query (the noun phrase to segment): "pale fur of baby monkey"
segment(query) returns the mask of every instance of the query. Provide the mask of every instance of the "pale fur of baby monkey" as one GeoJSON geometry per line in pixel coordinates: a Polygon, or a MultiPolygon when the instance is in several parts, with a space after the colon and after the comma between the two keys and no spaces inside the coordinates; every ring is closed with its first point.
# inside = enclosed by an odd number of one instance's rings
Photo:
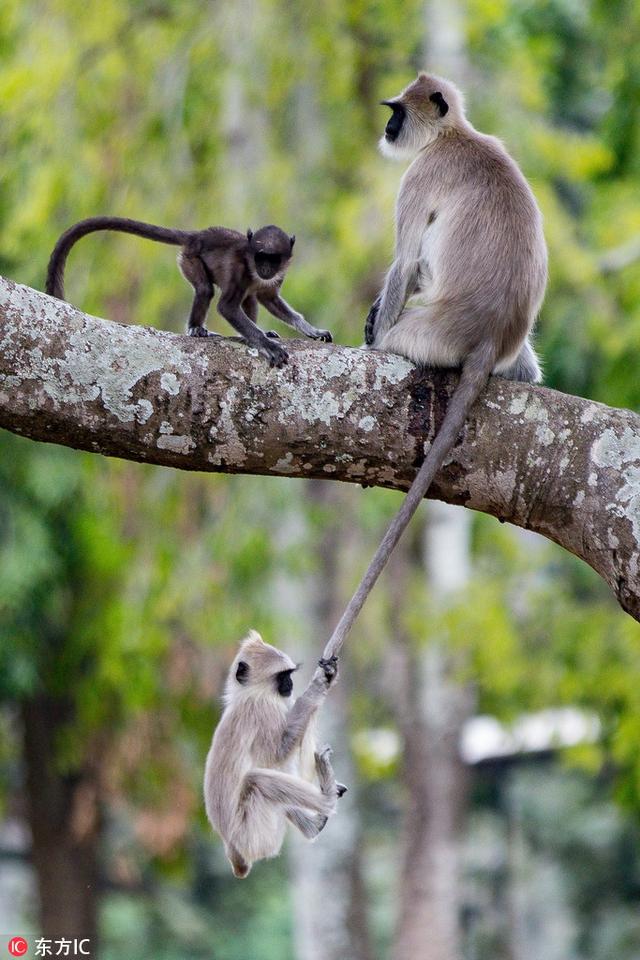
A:
{"type": "Polygon", "coordinates": [[[210,823],[223,839],[226,854],[236,877],[245,878],[255,861],[276,856],[280,851],[289,822],[308,839],[315,839],[335,811],[337,800],[347,789],[336,782],[330,762],[330,747],[316,749],[314,723],[317,712],[337,676],[337,658],[319,661],[320,668],[298,700],[292,701],[292,675],[298,666],[285,653],[265,642],[256,631],[251,631],[242,642],[229,671],[225,687],[223,713],[215,732],[206,763],[204,783],[205,806],[210,823]]]}

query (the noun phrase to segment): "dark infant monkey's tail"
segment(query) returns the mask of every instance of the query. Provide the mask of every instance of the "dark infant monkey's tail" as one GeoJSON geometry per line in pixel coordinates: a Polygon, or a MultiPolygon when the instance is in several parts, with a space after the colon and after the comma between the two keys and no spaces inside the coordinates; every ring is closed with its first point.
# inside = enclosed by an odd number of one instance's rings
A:
{"type": "Polygon", "coordinates": [[[64,299],[64,270],[68,254],[75,243],[84,236],[95,231],[109,230],[127,233],[163,243],[181,246],[192,236],[191,232],[166,228],[131,219],[116,217],[98,216],[85,219],[75,224],[63,233],[58,240],[51,255],[48,266],[46,282],[46,293],[60,299],[64,299]]]}

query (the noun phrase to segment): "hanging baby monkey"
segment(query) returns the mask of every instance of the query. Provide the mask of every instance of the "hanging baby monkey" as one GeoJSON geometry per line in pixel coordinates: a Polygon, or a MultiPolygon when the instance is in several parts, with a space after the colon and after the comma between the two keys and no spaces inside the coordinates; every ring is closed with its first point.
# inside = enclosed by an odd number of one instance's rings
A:
{"type": "Polygon", "coordinates": [[[242,643],[229,671],[224,694],[224,711],[215,732],[206,763],[204,789],[206,811],[212,825],[222,837],[226,853],[236,877],[246,878],[254,861],[275,856],[280,852],[288,823],[292,824],[308,839],[313,840],[321,831],[347,788],[335,781],[328,747],[316,750],[314,724],[317,711],[337,677],[337,657],[321,661],[312,680],[302,695],[292,703],[292,674],[298,667],[285,653],[264,642],[257,632],[251,631],[242,643]]]}
{"type": "Polygon", "coordinates": [[[280,367],[288,361],[287,349],[275,342],[277,334],[263,332],[256,324],[259,303],[263,305],[271,314],[309,338],[331,343],[331,332],[314,328],[281,297],[280,288],[291,260],[295,238],[275,225],[264,226],[255,232],[248,230],[246,235],[224,227],[211,227],[197,231],[181,231],[120,217],[92,217],[72,225],[58,240],[51,255],[47,273],[46,292],[60,299],[64,298],[64,267],[71,248],[82,237],[93,232],[107,230],[127,233],[155,241],[182,247],[178,259],[181,272],[194,289],[194,297],[187,327],[189,336],[205,337],[210,335],[204,323],[216,286],[221,290],[217,309],[248,345],[256,349],[272,366],[280,367]]]}

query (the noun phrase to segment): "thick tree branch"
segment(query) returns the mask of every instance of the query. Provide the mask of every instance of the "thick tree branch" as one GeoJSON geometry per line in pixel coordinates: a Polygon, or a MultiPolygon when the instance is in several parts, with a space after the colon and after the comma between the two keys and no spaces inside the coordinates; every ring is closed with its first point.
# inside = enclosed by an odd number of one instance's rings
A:
{"type": "MultiPolygon", "coordinates": [[[[423,445],[440,425],[456,375],[421,371],[399,357],[375,352],[290,341],[290,363],[281,370],[273,370],[241,343],[211,338],[204,341],[159,331],[96,319],[33,290],[0,278],[0,426],[25,436],[118,457],[194,470],[325,478],[406,490],[423,456],[423,445]]],[[[542,388],[531,388],[494,378],[470,419],[459,444],[431,491],[434,497],[480,510],[547,536],[586,561],[610,584],[623,608],[640,621],[640,416],[542,388]]]]}

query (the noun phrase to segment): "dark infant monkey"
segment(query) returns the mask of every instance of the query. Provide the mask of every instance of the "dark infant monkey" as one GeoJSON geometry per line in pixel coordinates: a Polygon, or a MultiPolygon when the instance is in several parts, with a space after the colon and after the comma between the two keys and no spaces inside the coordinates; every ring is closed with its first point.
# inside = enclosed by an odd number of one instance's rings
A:
{"type": "Polygon", "coordinates": [[[279,337],[273,332],[265,333],[256,325],[258,304],[262,304],[272,315],[291,326],[305,336],[327,342],[332,340],[330,332],[313,327],[280,296],[280,288],[291,259],[295,238],[273,224],[254,231],[248,230],[246,235],[224,227],[211,227],[197,231],[180,231],[120,217],[91,217],[75,224],[62,234],[52,252],[47,271],[46,293],[64,300],[64,270],[67,257],[73,245],[82,237],[93,232],[107,230],[122,232],[181,247],[177,262],[183,275],[194,288],[194,297],[187,327],[189,336],[218,335],[207,332],[205,321],[216,285],[220,291],[217,309],[249,346],[254,348],[273,366],[279,367],[287,362],[288,354],[284,347],[273,341],[279,337]]]}

